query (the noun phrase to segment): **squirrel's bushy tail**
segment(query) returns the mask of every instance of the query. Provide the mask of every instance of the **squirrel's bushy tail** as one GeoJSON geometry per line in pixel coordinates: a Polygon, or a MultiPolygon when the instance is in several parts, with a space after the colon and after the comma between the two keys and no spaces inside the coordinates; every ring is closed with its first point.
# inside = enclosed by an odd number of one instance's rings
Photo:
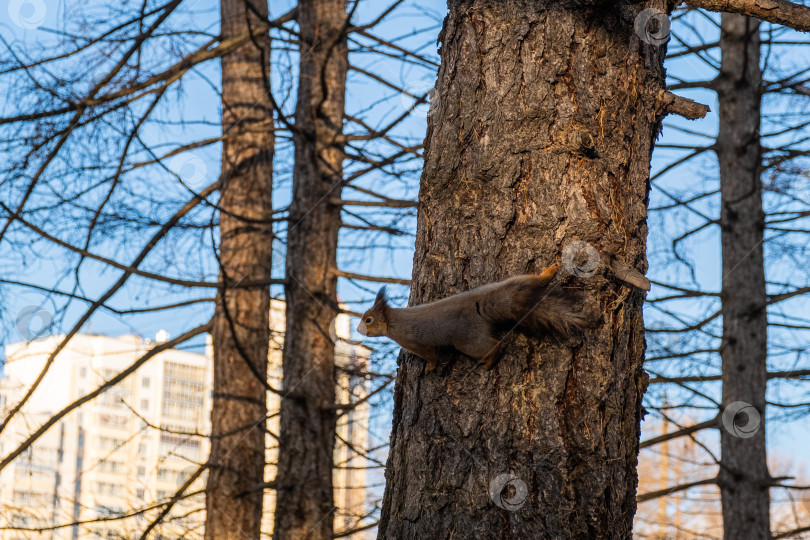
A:
{"type": "Polygon", "coordinates": [[[567,292],[557,287],[548,286],[548,280],[530,274],[509,279],[499,288],[488,293],[480,303],[480,314],[488,321],[501,327],[512,325],[532,334],[538,334],[544,331],[552,330],[569,337],[575,329],[580,329],[594,326],[593,317],[585,311],[584,300],[578,295],[567,292]]]}

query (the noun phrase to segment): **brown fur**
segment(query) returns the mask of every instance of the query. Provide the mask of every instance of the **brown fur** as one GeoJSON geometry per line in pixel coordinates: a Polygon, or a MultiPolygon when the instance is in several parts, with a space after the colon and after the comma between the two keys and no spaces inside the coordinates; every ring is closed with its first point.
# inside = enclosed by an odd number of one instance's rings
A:
{"type": "Polygon", "coordinates": [[[491,367],[499,355],[500,341],[497,336],[515,329],[534,336],[550,329],[567,336],[575,329],[585,328],[593,325],[593,318],[577,307],[582,305],[581,298],[548,285],[559,267],[553,264],[538,275],[523,275],[479,287],[432,303],[406,308],[393,308],[388,305],[384,288],[380,290],[373,306],[364,314],[358,329],[363,335],[388,337],[407,350],[425,359],[428,373],[436,367],[438,347],[452,346],[464,354],[477,359],[491,367]]]}

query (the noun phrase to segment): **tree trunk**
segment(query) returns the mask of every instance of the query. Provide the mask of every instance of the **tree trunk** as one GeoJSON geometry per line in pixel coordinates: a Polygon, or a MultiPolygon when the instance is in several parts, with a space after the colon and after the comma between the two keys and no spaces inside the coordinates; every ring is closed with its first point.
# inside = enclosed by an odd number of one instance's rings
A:
{"type": "Polygon", "coordinates": [[[336,139],[342,132],[348,51],[345,33],[347,21],[344,0],[302,0],[298,6],[298,21],[301,35],[300,71],[294,132],[295,156],[293,175],[293,198],[290,208],[287,238],[286,287],[286,330],[283,357],[283,387],[286,394],[281,401],[275,539],[331,539],[333,531],[333,500],[332,481],[335,432],[335,379],[333,327],[338,310],[336,260],[338,236],[341,220],[340,207],[329,204],[329,199],[341,197],[343,148],[336,139]]]}
{"type": "Polygon", "coordinates": [[[723,13],[721,44],[722,62],[717,84],[719,103],[719,127],[717,146],[721,184],[722,300],[723,317],[722,380],[723,426],[721,433],[722,458],[719,476],[725,539],[770,539],[769,512],[769,476],[766,459],[765,420],[767,339],[766,292],[763,252],[764,215],[762,208],[760,126],[761,84],[759,21],[740,15],[723,13]]]}
{"type": "Polygon", "coordinates": [[[222,121],[224,133],[220,193],[220,283],[213,325],[214,375],[211,454],[206,504],[206,539],[259,539],[262,511],[262,490],[256,487],[262,483],[265,461],[266,375],[268,354],[270,297],[268,285],[234,288],[240,282],[269,279],[271,272],[272,248],[272,168],[274,141],[272,104],[268,97],[270,40],[262,21],[247,5],[266,18],[267,2],[256,0],[221,0],[221,35],[226,39],[250,30],[257,32],[252,41],[222,59],[222,121]]]}
{"type": "Polygon", "coordinates": [[[436,104],[430,114],[419,200],[417,237],[410,304],[419,304],[515,274],[535,272],[558,259],[565,248],[564,265],[580,277],[561,271],[559,281],[584,291],[583,297],[601,317],[599,325],[579,339],[507,335],[499,364],[490,372],[457,353],[442,356],[438,371],[425,376],[423,360],[403,353],[396,383],[392,437],[379,537],[397,539],[450,538],[629,538],[636,506],[636,469],[642,394],[646,385],[642,309],[645,293],[622,283],[607,269],[612,259],[645,272],[646,214],[651,150],[665,110],[662,101],[664,48],[641,42],[633,28],[641,6],[525,0],[450,0],[443,31],[436,104]]]}

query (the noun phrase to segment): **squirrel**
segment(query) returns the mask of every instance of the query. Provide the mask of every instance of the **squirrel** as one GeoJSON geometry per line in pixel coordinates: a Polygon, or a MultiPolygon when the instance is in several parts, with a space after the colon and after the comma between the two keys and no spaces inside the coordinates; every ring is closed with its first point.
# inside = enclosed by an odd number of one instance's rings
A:
{"type": "Polygon", "coordinates": [[[406,308],[393,308],[388,305],[384,286],[378,293],[374,304],[362,317],[357,329],[360,334],[370,337],[386,336],[403,348],[427,361],[426,374],[435,370],[437,362],[437,348],[451,346],[466,355],[477,359],[490,370],[499,354],[501,341],[496,336],[505,331],[516,329],[530,335],[535,335],[545,330],[552,330],[569,337],[572,330],[594,326],[592,317],[574,307],[582,302],[575,296],[548,285],[560,268],[556,263],[544,269],[539,275],[526,274],[489,284],[430,303],[406,308]]]}

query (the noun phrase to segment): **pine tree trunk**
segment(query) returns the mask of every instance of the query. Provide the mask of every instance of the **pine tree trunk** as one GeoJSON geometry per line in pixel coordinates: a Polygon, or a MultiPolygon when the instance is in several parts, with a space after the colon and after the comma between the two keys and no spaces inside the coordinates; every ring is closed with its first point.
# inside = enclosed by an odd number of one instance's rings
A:
{"type": "Polygon", "coordinates": [[[277,484],[277,501],[274,538],[278,539],[332,539],[334,511],[332,481],[336,416],[333,324],[338,312],[336,262],[338,234],[341,222],[340,207],[328,202],[341,196],[343,149],[337,138],[342,135],[348,52],[345,34],[346,12],[344,0],[302,0],[298,6],[298,21],[301,34],[300,72],[294,131],[295,157],[293,176],[293,198],[290,208],[287,238],[286,287],[286,330],[283,357],[283,396],[281,406],[277,484]]]}
{"type": "Polygon", "coordinates": [[[665,49],[639,41],[633,22],[641,6],[525,0],[450,0],[444,27],[435,105],[429,117],[410,303],[419,304],[515,274],[537,271],[560,258],[563,248],[581,240],[602,254],[592,276],[588,260],[577,260],[579,278],[561,270],[560,281],[579,289],[602,317],[597,328],[585,332],[584,339],[537,338],[509,335],[499,364],[490,372],[457,353],[443,355],[437,372],[425,376],[423,360],[403,353],[396,383],[392,437],[379,537],[389,539],[459,538],[629,538],[636,506],[636,469],[642,394],[646,385],[642,307],[644,292],[619,282],[607,268],[612,258],[644,273],[650,155],[664,111],[659,97],[664,85],[662,63],[665,49]]]}
{"type": "Polygon", "coordinates": [[[259,17],[247,8],[247,1],[265,18],[268,11],[266,2],[255,0],[221,0],[221,26],[224,39],[252,30],[257,32],[252,41],[222,59],[222,124],[224,133],[220,194],[220,283],[213,325],[214,375],[211,452],[206,504],[206,539],[259,539],[262,511],[262,490],[256,487],[262,483],[265,462],[266,378],[269,337],[269,285],[235,288],[236,284],[267,279],[271,276],[272,246],[272,173],[274,141],[272,104],[268,98],[270,41],[259,17]]]}
{"type": "Polygon", "coordinates": [[[722,62],[717,84],[719,103],[719,127],[717,146],[721,185],[722,301],[723,316],[722,379],[723,428],[721,432],[721,464],[719,476],[725,539],[770,539],[769,512],[769,476],[766,459],[765,421],[767,338],[766,292],[763,251],[764,213],[762,208],[760,126],[761,84],[759,21],[740,15],[723,13],[721,44],[722,62]]]}

